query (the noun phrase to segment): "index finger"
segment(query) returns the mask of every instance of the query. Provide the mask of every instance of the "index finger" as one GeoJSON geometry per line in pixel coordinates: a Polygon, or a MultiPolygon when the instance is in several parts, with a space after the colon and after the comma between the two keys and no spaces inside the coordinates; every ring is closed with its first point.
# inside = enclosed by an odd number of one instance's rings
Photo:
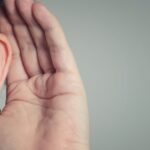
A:
{"type": "Polygon", "coordinates": [[[52,60],[54,67],[56,71],[72,71],[70,72],[77,70],[76,64],[74,60],[74,58],[66,39],[63,31],[58,21],[57,20],[49,11],[45,6],[39,3],[34,3],[33,6],[33,14],[37,22],[43,30],[45,34],[47,43],[52,60]]]}

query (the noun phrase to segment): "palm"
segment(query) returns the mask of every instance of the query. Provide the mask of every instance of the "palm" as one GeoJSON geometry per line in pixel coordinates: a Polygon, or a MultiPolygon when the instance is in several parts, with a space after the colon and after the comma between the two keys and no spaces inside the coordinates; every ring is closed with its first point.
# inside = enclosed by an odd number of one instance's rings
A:
{"type": "Polygon", "coordinates": [[[9,17],[8,19],[1,10],[0,22],[1,20],[1,32],[8,37],[12,46],[14,52],[14,56],[7,80],[8,85],[7,94],[7,104],[2,113],[2,117],[0,119],[0,129],[2,129],[2,133],[0,135],[0,140],[4,143],[5,147],[0,145],[0,150],[11,149],[19,150],[30,149],[54,150],[61,149],[77,149],[85,147],[88,140],[85,135],[86,131],[86,117],[87,113],[86,106],[86,101],[82,84],[74,61],[62,31],[57,21],[44,7],[38,4],[34,4],[33,12],[34,20],[31,11],[31,7],[33,3],[31,0],[25,0],[20,3],[21,0],[17,0],[17,11],[15,7],[15,0],[6,0],[5,2],[7,13],[9,17]],[[46,21],[42,19],[43,17],[51,19],[46,21]],[[4,137],[9,134],[7,141],[4,137]],[[16,145],[13,139],[17,141],[16,145]],[[20,15],[16,14],[20,12],[20,15]],[[32,39],[30,36],[31,33],[32,39]]]}
{"type": "MultiPolygon", "coordinates": [[[[13,88],[14,92],[13,92],[8,96],[14,98],[8,99],[8,103],[3,112],[3,116],[7,116],[2,118],[1,128],[5,127],[3,130],[4,132],[3,134],[1,134],[2,138],[5,137],[5,133],[5,128],[8,130],[6,134],[9,134],[10,139],[16,139],[17,143],[21,143],[16,145],[15,145],[14,149],[22,150],[23,149],[32,149],[32,147],[38,147],[34,149],[37,150],[38,148],[43,150],[56,149],[56,150],[66,146],[70,149],[74,146],[78,146],[83,142],[77,139],[80,138],[78,129],[78,124],[75,123],[77,118],[74,116],[78,116],[81,112],[77,112],[76,110],[81,108],[78,107],[82,98],[80,95],[78,96],[74,93],[70,93],[71,91],[67,93],[63,91],[58,90],[60,85],[50,85],[57,80],[61,84],[62,80],[61,79],[63,75],[57,75],[50,75],[46,74],[44,76],[39,75],[30,79],[27,81],[22,81],[18,83],[14,83],[10,86],[17,86],[17,88],[13,88]],[[45,89],[45,86],[48,86],[46,90],[40,96],[39,91],[45,89]],[[45,84],[41,86],[42,85],[36,85],[37,82],[45,82],[45,84]],[[4,126],[8,123],[10,131],[4,126]],[[34,92],[30,89],[33,88],[39,89],[34,92]],[[24,139],[28,139],[25,145],[24,144],[24,139]],[[59,91],[54,94],[50,91],[55,91],[59,91]],[[70,104],[65,105],[68,101],[68,99],[70,104]],[[53,87],[57,88],[54,90],[53,88],[53,87]],[[43,94],[47,96],[43,97],[43,94]],[[78,103],[78,105],[72,105],[78,103]],[[14,131],[18,131],[15,134],[14,131]],[[20,91],[16,94],[14,93],[20,91]],[[47,82],[44,81],[47,80],[47,82]]],[[[4,145],[13,146],[9,144],[7,144],[11,142],[9,141],[4,145]]],[[[64,90],[66,86],[64,84],[64,90]]]]}

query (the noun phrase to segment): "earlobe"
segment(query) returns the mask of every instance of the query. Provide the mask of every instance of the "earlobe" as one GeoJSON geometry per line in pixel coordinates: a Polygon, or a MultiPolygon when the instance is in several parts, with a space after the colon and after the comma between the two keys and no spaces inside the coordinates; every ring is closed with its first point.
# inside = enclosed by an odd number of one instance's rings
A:
{"type": "Polygon", "coordinates": [[[3,34],[0,34],[0,90],[2,86],[2,85],[4,82],[6,78],[8,71],[11,61],[12,54],[12,50],[8,40],[3,34]]]}

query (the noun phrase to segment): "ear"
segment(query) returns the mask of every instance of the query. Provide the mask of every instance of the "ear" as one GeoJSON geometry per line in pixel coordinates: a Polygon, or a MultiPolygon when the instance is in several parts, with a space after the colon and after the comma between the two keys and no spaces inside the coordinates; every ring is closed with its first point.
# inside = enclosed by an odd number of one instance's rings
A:
{"type": "Polygon", "coordinates": [[[8,40],[3,34],[0,34],[0,90],[2,86],[2,85],[4,82],[6,78],[8,71],[11,61],[12,54],[12,50],[8,40]]]}

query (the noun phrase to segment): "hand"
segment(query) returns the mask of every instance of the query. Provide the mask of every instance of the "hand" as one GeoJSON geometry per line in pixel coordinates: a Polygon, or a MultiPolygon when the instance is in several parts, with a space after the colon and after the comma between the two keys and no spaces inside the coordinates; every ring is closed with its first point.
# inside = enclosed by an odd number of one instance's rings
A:
{"type": "Polygon", "coordinates": [[[13,51],[12,60],[7,79],[7,99],[6,104],[0,116],[0,150],[86,150],[89,148],[88,133],[88,115],[86,97],[83,85],[79,75],[78,70],[71,51],[68,45],[63,32],[57,20],[42,4],[33,2],[32,0],[5,0],[5,9],[1,9],[0,16],[0,32],[7,36],[13,51]]]}

